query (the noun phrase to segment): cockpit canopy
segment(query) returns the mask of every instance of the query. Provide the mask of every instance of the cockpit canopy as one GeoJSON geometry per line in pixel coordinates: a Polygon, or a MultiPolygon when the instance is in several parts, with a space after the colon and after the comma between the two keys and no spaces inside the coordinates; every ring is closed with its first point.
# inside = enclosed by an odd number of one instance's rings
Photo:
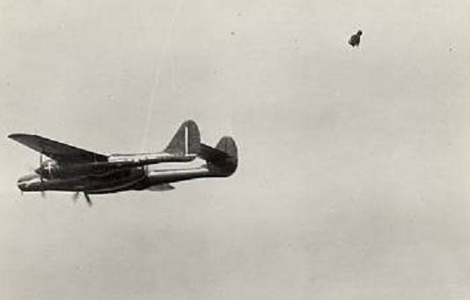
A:
{"type": "Polygon", "coordinates": [[[35,169],[34,172],[44,178],[50,179],[56,176],[58,172],[59,166],[57,162],[53,160],[46,160],[41,164],[39,168],[35,169]]]}

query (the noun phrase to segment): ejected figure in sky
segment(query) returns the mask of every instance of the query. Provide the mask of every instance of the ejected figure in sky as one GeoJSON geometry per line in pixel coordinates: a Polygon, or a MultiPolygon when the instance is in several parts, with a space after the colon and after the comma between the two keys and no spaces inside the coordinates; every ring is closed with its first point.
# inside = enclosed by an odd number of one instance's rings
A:
{"type": "Polygon", "coordinates": [[[357,33],[352,35],[349,40],[348,43],[353,47],[358,47],[360,43],[360,38],[362,34],[362,31],[360,30],[359,29],[357,33]]]}

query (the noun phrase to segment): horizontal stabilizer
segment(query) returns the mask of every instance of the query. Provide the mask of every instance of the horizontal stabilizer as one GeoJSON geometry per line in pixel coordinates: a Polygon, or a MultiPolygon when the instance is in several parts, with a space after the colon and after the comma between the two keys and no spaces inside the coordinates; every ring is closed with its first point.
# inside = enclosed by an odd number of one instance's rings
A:
{"type": "Polygon", "coordinates": [[[229,176],[234,173],[237,168],[238,164],[238,152],[236,144],[233,138],[229,137],[223,137],[218,143],[216,147],[214,148],[205,144],[200,144],[200,150],[198,156],[206,161],[209,169],[213,176],[220,176],[224,177],[229,176]]]}
{"type": "Polygon", "coordinates": [[[201,143],[200,148],[199,154],[198,155],[199,157],[205,159],[203,160],[218,161],[222,160],[227,159],[229,155],[225,152],[209,146],[205,144],[201,143]]]}

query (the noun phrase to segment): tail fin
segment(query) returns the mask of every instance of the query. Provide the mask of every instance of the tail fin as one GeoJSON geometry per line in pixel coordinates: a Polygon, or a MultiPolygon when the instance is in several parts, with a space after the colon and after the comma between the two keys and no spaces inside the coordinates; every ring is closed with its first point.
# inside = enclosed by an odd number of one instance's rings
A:
{"type": "Polygon", "coordinates": [[[191,120],[186,120],[180,127],[166,148],[165,148],[164,152],[180,156],[191,154],[198,154],[200,147],[200,135],[199,130],[195,122],[191,120]]]}
{"type": "Polygon", "coordinates": [[[231,175],[236,171],[238,164],[238,153],[236,144],[233,138],[229,137],[222,137],[218,143],[215,148],[209,146],[204,144],[201,144],[200,150],[198,155],[202,158],[207,161],[207,165],[211,173],[211,175],[219,177],[227,177],[231,175]]]}

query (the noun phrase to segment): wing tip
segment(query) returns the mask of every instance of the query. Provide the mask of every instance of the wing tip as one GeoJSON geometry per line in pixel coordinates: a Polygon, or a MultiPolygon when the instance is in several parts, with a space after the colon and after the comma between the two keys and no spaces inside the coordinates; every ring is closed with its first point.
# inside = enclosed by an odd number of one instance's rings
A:
{"type": "Polygon", "coordinates": [[[33,134],[19,133],[11,133],[13,134],[9,134],[7,137],[11,139],[16,140],[23,137],[30,136],[37,136],[33,134]]]}
{"type": "Polygon", "coordinates": [[[11,139],[15,139],[24,135],[25,134],[19,133],[11,133],[13,134],[9,134],[7,137],[11,139]]]}

